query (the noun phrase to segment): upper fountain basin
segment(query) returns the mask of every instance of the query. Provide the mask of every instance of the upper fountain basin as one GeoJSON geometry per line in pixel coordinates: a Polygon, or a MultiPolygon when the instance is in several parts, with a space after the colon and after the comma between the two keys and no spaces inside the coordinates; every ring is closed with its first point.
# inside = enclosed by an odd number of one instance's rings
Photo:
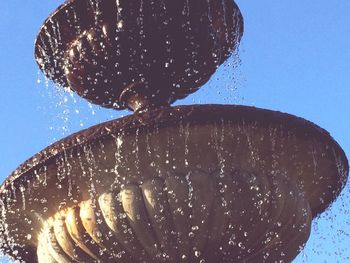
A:
{"type": "Polygon", "coordinates": [[[105,107],[121,109],[126,108],[136,109],[150,105],[166,105],[195,91],[206,82],[215,71],[236,49],[243,32],[243,17],[233,0],[216,1],[212,0],[137,0],[98,0],[94,1],[78,0],[71,0],[62,5],[46,20],[37,37],[35,48],[35,54],[38,65],[47,77],[60,85],[70,88],[91,102],[105,107]]]}

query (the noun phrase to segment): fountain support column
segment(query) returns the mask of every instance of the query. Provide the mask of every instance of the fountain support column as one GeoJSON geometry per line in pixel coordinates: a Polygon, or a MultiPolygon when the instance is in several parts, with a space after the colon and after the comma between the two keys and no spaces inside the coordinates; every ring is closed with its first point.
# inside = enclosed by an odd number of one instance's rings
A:
{"type": "Polygon", "coordinates": [[[131,108],[136,114],[95,126],[72,135],[48,147],[21,165],[0,187],[0,204],[2,213],[0,218],[1,250],[15,259],[25,262],[51,263],[72,262],[151,262],[202,262],[292,262],[309,238],[311,222],[335,200],[344,186],[348,176],[348,161],[342,149],[326,131],[312,123],[289,114],[246,106],[224,105],[197,105],[170,107],[171,103],[197,91],[237,48],[243,32],[243,17],[234,1],[194,0],[163,1],[149,0],[70,0],[57,9],[45,22],[38,35],[35,47],[35,54],[39,66],[49,79],[74,91],[91,102],[106,107],[118,109],[131,108]]]}

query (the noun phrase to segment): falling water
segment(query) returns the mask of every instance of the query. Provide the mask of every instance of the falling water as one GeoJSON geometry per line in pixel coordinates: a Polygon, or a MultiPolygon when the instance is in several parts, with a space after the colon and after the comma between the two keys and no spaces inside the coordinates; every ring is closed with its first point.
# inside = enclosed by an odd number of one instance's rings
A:
{"type": "Polygon", "coordinates": [[[50,140],[49,143],[54,142],[63,137],[71,133],[96,124],[118,118],[127,113],[122,111],[107,110],[85,101],[69,89],[63,89],[54,84],[46,78],[39,72],[37,81],[38,87],[38,92],[42,97],[44,99],[42,105],[38,106],[38,108],[42,114],[47,116],[46,118],[49,122],[50,140]]]}
{"type": "MultiPolygon", "coordinates": [[[[189,171],[191,149],[196,132],[190,131],[190,123],[180,123],[178,131],[184,146],[182,150],[183,158],[178,168],[177,161],[172,155],[176,143],[171,131],[167,131],[166,140],[166,145],[152,144],[154,137],[161,133],[157,128],[143,137],[139,129],[137,129],[129,150],[135,161],[136,177],[142,177],[142,160],[144,153],[150,161],[150,166],[156,171],[155,175],[163,180],[167,177],[162,170],[162,157],[158,152],[165,152],[165,165],[173,165],[170,170],[174,172],[181,168],[188,188],[187,205],[191,212],[190,219],[196,218],[192,210],[196,203],[196,176],[206,177],[201,170],[189,171]]],[[[108,190],[113,191],[123,189],[127,181],[123,172],[123,164],[127,161],[124,155],[128,146],[126,135],[122,133],[113,134],[114,154],[113,163],[110,170],[101,170],[98,162],[108,160],[106,146],[100,141],[98,145],[98,155],[91,145],[84,144],[77,155],[82,177],[88,178],[89,184],[88,191],[92,200],[97,201],[98,184],[97,173],[114,174],[114,183],[108,190]]],[[[229,156],[225,152],[225,142],[232,141],[236,142],[238,146],[243,145],[248,149],[249,154],[245,156],[254,169],[261,160],[261,156],[258,147],[266,139],[262,136],[259,143],[249,136],[255,132],[256,124],[247,127],[244,123],[237,128],[231,123],[226,123],[222,120],[215,124],[211,131],[209,144],[213,144],[217,160],[217,170],[222,181],[229,179],[228,170],[229,163],[228,159],[241,158],[235,153],[229,156]],[[236,133],[230,131],[233,127],[246,136],[239,137],[236,133]]],[[[59,123],[55,125],[62,128],[60,137],[79,128],[73,127],[77,122],[81,126],[88,126],[97,120],[101,121],[100,116],[96,117],[94,115],[102,115],[104,120],[114,118],[109,112],[100,109],[90,104],[84,104],[70,91],[63,93],[58,92],[58,98],[53,98],[56,112],[58,111],[59,123]],[[90,114],[85,114],[86,110],[90,114]]],[[[229,94],[233,94],[242,80],[231,72],[236,72],[240,65],[239,53],[235,53],[214,78],[218,78],[220,85],[228,85],[229,94]],[[230,76],[228,80],[224,76],[230,76]]],[[[74,186],[74,180],[72,171],[74,163],[69,162],[75,157],[63,147],[63,153],[56,159],[57,175],[58,182],[68,181],[67,196],[71,198],[74,186]]],[[[279,163],[282,153],[278,154],[279,140],[278,128],[269,126],[269,142],[271,146],[272,158],[270,171],[274,179],[280,174],[284,177],[284,172],[279,163]]],[[[47,49],[51,49],[55,53],[59,52],[59,46],[61,38],[59,24],[55,24],[52,31],[44,31],[49,38],[49,43],[43,41],[40,52],[45,53],[47,49]]],[[[27,208],[31,190],[21,186],[18,193],[13,185],[13,195],[21,199],[23,211],[27,208]]],[[[222,207],[228,206],[230,192],[226,183],[220,182],[221,203],[222,207]]],[[[257,192],[261,190],[258,185],[257,178],[254,174],[248,174],[241,179],[251,185],[250,191],[257,192]]],[[[35,170],[35,175],[40,185],[47,186],[47,167],[43,166],[42,170],[35,170]]],[[[96,27],[100,26],[100,1],[88,0],[95,15],[96,27]]],[[[190,224],[189,239],[193,242],[203,228],[203,224],[190,224]]],[[[238,247],[243,251],[247,249],[247,245],[243,242],[237,242],[237,238],[233,233],[229,238],[228,245],[238,247]]],[[[313,159],[313,174],[315,175],[318,168],[317,149],[311,148],[308,154],[313,159]]],[[[141,0],[139,17],[141,38],[146,37],[143,35],[144,3],[141,0]]],[[[262,216],[265,199],[257,195],[255,202],[255,207],[262,216]]],[[[345,169],[338,155],[334,153],[340,175],[346,173],[345,169]]],[[[7,205],[0,200],[0,206],[2,213],[2,220],[6,219],[7,205]]],[[[189,1],[187,0],[182,13],[188,17],[191,11],[189,1]]],[[[118,15],[118,23],[122,23],[122,12],[119,1],[116,0],[118,15]]],[[[212,26],[213,16],[211,9],[211,1],[207,0],[208,8],[208,18],[212,26]]],[[[201,250],[195,246],[193,252],[195,258],[202,258],[201,250]]],[[[0,224],[0,232],[8,235],[7,224],[0,224]]],[[[337,234],[344,237],[349,237],[349,233],[342,229],[338,229],[337,234]]],[[[334,215],[327,213],[321,217],[330,221],[334,220],[334,215]]],[[[222,0],[224,24],[227,25],[224,0],[222,0]]],[[[166,43],[169,47],[165,50],[170,53],[171,41],[167,35],[166,43]]],[[[266,233],[266,240],[271,240],[276,233],[266,233]]],[[[339,210],[345,214],[350,214],[347,208],[343,207],[339,210]]],[[[295,142],[297,138],[292,134],[288,140],[295,142]]],[[[314,225],[314,231],[319,232],[317,221],[314,225]]],[[[237,226],[230,224],[228,228],[233,231],[237,226]]],[[[209,170],[210,176],[214,176],[216,170],[209,170]]],[[[348,200],[348,192],[340,198],[348,200]]],[[[75,25],[79,27],[78,19],[75,14],[75,25]]],[[[211,37],[216,38],[215,32],[211,29],[211,37]]],[[[204,204],[201,211],[210,210],[204,204]]],[[[172,60],[166,62],[165,69],[171,64],[172,60]]],[[[221,54],[213,53],[214,57],[220,58],[221,54]]],[[[308,262],[307,254],[302,253],[303,257],[308,262]]],[[[119,216],[124,219],[127,215],[123,213],[119,216]]],[[[226,94],[224,100],[231,100],[226,94]]],[[[47,200],[41,200],[42,204],[46,204],[47,200]]],[[[244,232],[244,236],[248,238],[248,232],[244,232]]],[[[0,246],[5,241],[0,238],[0,246]]],[[[130,228],[125,227],[125,231],[131,231],[130,228]]],[[[16,244],[9,244],[12,249],[16,244]]],[[[227,30],[224,37],[228,38],[227,30]]],[[[94,203],[93,207],[96,208],[98,204],[94,203]]],[[[58,189],[63,187],[57,184],[58,189]]],[[[47,91],[52,89],[46,87],[47,91]]],[[[295,169],[300,173],[303,171],[295,169]]],[[[294,149],[297,153],[299,149],[294,149]]],[[[41,79],[38,83],[42,83],[41,79]]]]}

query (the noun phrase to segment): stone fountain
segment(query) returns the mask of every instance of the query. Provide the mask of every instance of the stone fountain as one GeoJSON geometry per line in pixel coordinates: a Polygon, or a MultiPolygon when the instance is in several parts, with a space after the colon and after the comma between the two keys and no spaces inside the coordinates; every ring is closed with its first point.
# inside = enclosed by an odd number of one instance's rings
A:
{"type": "Polygon", "coordinates": [[[243,32],[243,17],[233,0],[70,0],[59,7],[46,21],[39,32],[35,46],[35,54],[39,66],[46,76],[58,84],[69,88],[93,103],[115,109],[132,109],[134,114],[120,119],[98,125],[72,135],[52,145],[25,162],[5,181],[0,190],[0,204],[2,213],[0,218],[1,250],[16,260],[33,263],[76,262],[175,262],[291,262],[301,250],[309,237],[311,222],[335,200],[345,184],[348,174],[348,161],[343,151],[326,131],[306,120],[284,113],[244,106],[224,105],[199,105],[170,107],[171,103],[194,92],[206,83],[219,66],[236,50],[243,32]]]}

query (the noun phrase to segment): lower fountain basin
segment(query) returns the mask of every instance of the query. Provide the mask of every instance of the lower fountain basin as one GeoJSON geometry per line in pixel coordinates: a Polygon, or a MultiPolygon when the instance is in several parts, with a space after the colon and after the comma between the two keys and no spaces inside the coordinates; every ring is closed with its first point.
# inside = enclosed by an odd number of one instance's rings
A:
{"type": "Polygon", "coordinates": [[[343,151],[326,131],[303,119],[284,113],[243,106],[209,105],[195,105],[170,108],[137,114],[96,126],[73,135],[49,147],[23,164],[9,177],[0,189],[1,221],[0,228],[2,239],[0,245],[4,252],[26,262],[274,262],[278,260],[289,262],[297,255],[309,236],[311,220],[326,209],[338,195],[346,182],[348,174],[348,161],[343,151]]]}

